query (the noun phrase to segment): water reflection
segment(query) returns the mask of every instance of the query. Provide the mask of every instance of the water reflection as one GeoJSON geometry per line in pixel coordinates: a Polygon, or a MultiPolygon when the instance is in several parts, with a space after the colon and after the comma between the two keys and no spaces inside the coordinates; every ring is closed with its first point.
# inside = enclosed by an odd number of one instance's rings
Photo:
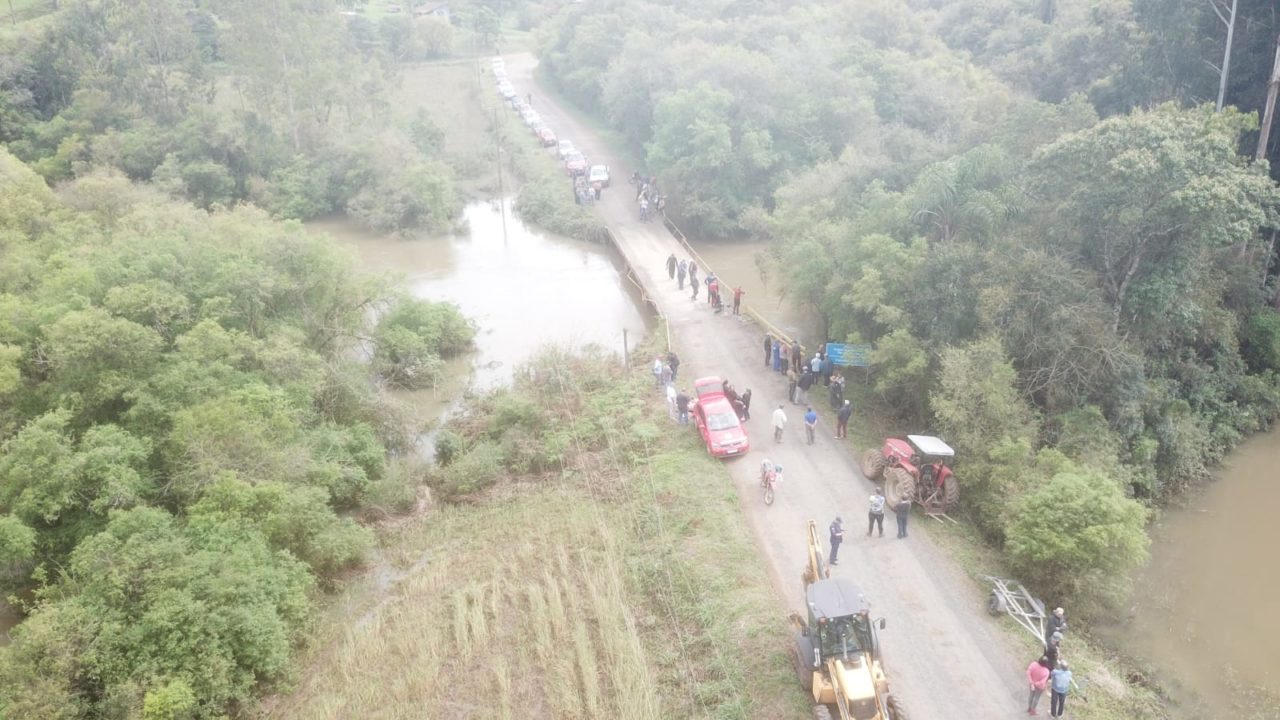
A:
{"type": "Polygon", "coordinates": [[[467,232],[453,235],[402,240],[371,233],[344,219],[309,223],[308,228],[327,233],[357,254],[366,270],[401,275],[404,286],[418,298],[453,301],[479,325],[475,353],[461,363],[454,363],[454,371],[467,373],[471,387],[487,388],[511,381],[512,371],[546,345],[576,348],[592,343],[621,353],[623,328],[627,329],[633,344],[647,328],[648,318],[608,248],[548,234],[526,226],[506,205],[506,236],[497,203],[474,202],[463,211],[467,232]]]}

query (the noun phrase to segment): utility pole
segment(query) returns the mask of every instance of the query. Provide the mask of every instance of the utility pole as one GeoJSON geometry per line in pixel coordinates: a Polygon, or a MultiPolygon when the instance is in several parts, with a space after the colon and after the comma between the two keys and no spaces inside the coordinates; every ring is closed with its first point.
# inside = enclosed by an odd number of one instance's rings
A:
{"type": "Polygon", "coordinates": [[[1272,126],[1278,91],[1280,91],[1280,36],[1277,36],[1276,51],[1273,69],[1268,85],[1267,99],[1264,105],[1264,110],[1255,160],[1261,160],[1267,156],[1270,130],[1272,126]]]}
{"type": "Polygon", "coordinates": [[[505,206],[505,197],[503,173],[503,153],[501,129],[498,123],[498,113],[496,108],[493,112],[493,123],[496,141],[497,141],[497,164],[499,189],[499,204],[502,223],[504,246],[508,244],[508,235],[505,206]]]}
{"type": "Polygon", "coordinates": [[[1231,0],[1229,17],[1225,17],[1219,8],[1216,0],[1210,0],[1211,7],[1220,20],[1227,26],[1227,34],[1224,52],[1224,58],[1220,73],[1220,84],[1216,107],[1217,111],[1221,111],[1223,107],[1226,87],[1228,80],[1231,55],[1238,0],[1231,0]]]}

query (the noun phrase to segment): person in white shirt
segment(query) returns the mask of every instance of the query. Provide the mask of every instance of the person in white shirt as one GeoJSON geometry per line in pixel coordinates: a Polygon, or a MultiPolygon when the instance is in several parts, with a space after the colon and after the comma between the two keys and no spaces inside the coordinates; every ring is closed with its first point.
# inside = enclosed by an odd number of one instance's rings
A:
{"type": "Polygon", "coordinates": [[[774,434],[775,442],[782,442],[782,436],[787,420],[783,405],[779,404],[777,408],[773,413],[772,418],[772,424],[774,428],[774,434]]]}
{"type": "Polygon", "coordinates": [[[868,516],[869,520],[867,536],[871,536],[873,528],[878,526],[880,538],[884,536],[883,524],[886,499],[881,488],[877,487],[875,493],[870,497],[869,510],[868,516]]]}

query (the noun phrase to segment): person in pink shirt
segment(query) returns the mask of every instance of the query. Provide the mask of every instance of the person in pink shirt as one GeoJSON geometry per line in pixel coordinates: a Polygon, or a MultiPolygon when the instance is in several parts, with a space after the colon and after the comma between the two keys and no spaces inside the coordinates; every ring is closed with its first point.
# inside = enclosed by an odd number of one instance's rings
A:
{"type": "Polygon", "coordinates": [[[1040,659],[1031,663],[1027,669],[1027,678],[1029,682],[1029,699],[1027,711],[1027,715],[1038,715],[1038,704],[1045,690],[1050,674],[1047,657],[1041,657],[1040,659]]]}

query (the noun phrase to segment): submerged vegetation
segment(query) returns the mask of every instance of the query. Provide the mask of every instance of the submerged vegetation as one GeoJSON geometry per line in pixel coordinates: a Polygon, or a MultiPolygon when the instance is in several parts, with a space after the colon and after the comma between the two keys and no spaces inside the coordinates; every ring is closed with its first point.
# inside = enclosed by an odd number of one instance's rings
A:
{"type": "Polygon", "coordinates": [[[968,515],[1038,590],[1083,610],[1117,598],[1129,571],[1146,559],[1146,509],[1198,481],[1244,436],[1268,427],[1280,412],[1274,238],[1280,223],[1280,196],[1267,163],[1251,161],[1257,136],[1257,109],[1262,101],[1277,29],[1265,2],[1241,0],[1225,109],[1199,104],[1217,91],[1222,27],[1209,3],[1124,0],[1098,4],[922,0],[911,2],[699,4],[676,7],[643,1],[568,5],[540,27],[545,71],[565,94],[621,131],[665,186],[678,222],[707,235],[768,237],[785,294],[818,313],[831,340],[872,344],[869,407],[896,431],[935,427],[956,444],[968,515]],[[1068,522],[1049,510],[1060,495],[1091,499],[1093,523],[1068,522]],[[1045,537],[1022,519],[1030,512],[1054,527],[1053,562],[1046,562],[1045,537]]]}

